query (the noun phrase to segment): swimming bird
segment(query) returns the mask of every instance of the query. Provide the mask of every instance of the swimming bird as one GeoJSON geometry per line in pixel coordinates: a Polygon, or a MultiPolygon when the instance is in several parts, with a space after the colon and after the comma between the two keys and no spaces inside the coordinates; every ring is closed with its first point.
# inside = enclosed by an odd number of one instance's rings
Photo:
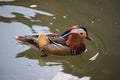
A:
{"type": "Polygon", "coordinates": [[[41,52],[43,53],[43,55],[53,54],[56,55],[76,55],[80,54],[84,52],[86,48],[85,45],[83,41],[84,39],[91,40],[92,40],[88,35],[88,33],[85,27],[84,27],[80,25],[76,25],[71,27],[61,34],[45,34],[43,31],[41,34],[37,35],[32,35],[20,36],[16,36],[16,40],[22,41],[22,42],[27,44],[35,48],[41,52]]]}

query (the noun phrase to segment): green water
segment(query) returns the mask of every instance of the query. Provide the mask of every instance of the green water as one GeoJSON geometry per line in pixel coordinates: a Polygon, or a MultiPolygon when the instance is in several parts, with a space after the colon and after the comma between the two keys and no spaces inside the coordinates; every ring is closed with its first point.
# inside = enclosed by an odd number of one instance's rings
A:
{"type": "Polygon", "coordinates": [[[0,79],[3,80],[60,80],[115,80],[119,80],[120,68],[119,62],[120,58],[119,59],[120,53],[120,42],[119,44],[120,36],[120,14],[119,3],[120,1],[116,0],[0,0],[0,56],[0,79]],[[60,56],[50,55],[47,57],[42,58],[40,57],[40,53],[34,49],[15,40],[15,36],[17,35],[38,34],[44,31],[44,32],[49,33],[62,33],[68,28],[72,26],[77,24],[84,25],[87,29],[89,33],[89,36],[93,38],[93,41],[89,41],[85,40],[84,42],[87,48],[87,51],[80,55],[76,56],[60,56]]]}

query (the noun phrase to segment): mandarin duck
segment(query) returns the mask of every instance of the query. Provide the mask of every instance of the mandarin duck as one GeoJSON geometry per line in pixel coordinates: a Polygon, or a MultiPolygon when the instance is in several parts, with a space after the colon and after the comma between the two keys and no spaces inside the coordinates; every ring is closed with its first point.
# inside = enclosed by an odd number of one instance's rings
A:
{"type": "Polygon", "coordinates": [[[86,28],[80,25],[75,25],[77,26],[73,26],[71,27],[67,30],[61,34],[60,35],[56,34],[45,34],[44,32],[39,35],[34,35],[20,36],[16,36],[16,40],[23,41],[21,42],[26,43],[36,48],[43,53],[44,53],[43,55],[51,54],[58,55],[76,55],[80,54],[84,52],[86,48],[84,43],[83,42],[84,39],[91,40],[91,39],[92,38],[88,37],[88,33],[86,29],[86,28]]]}

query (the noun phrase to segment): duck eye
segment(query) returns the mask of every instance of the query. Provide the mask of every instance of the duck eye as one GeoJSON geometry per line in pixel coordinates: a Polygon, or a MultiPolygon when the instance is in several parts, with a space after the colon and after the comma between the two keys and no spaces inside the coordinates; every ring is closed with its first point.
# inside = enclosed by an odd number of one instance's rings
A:
{"type": "Polygon", "coordinates": [[[79,33],[82,35],[83,35],[83,33],[79,33]]]}

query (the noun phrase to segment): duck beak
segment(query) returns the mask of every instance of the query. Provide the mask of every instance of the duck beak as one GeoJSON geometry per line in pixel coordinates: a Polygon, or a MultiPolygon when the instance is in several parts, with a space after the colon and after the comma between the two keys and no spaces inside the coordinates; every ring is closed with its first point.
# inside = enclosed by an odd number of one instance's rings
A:
{"type": "Polygon", "coordinates": [[[93,39],[87,36],[88,37],[84,38],[90,41],[94,40],[93,39]]]}

